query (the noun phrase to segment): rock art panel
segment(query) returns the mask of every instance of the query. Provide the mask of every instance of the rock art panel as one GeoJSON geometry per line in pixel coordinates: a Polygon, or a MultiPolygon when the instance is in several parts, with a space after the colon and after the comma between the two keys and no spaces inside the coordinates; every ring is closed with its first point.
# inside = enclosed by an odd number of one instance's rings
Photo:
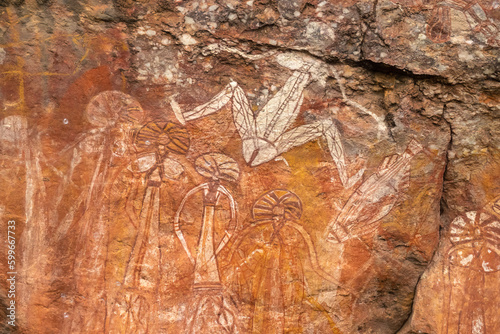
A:
{"type": "Polygon", "coordinates": [[[431,16],[428,21],[426,31],[429,38],[434,41],[440,43],[446,42],[450,39],[451,31],[451,10],[456,10],[461,12],[466,18],[471,30],[476,33],[481,34],[486,38],[488,44],[494,45],[498,45],[498,37],[499,31],[497,18],[494,11],[497,7],[493,2],[475,2],[463,3],[459,1],[447,1],[436,4],[432,11],[431,16]]]}
{"type": "MultiPolygon", "coordinates": [[[[495,13],[499,6],[492,1],[460,1],[448,0],[446,1],[394,1],[403,6],[407,6],[422,10],[430,10],[430,14],[426,22],[426,36],[432,41],[436,43],[444,43],[449,41],[452,36],[452,26],[462,23],[466,23],[468,30],[484,38],[489,45],[498,45],[499,30],[498,25],[498,15],[495,13]]],[[[462,29],[467,27],[463,26],[462,29]]]]}
{"type": "Polygon", "coordinates": [[[84,183],[86,187],[80,194],[70,210],[70,218],[58,226],[56,238],[66,238],[68,233],[77,232],[78,237],[74,244],[78,249],[72,265],[73,271],[74,285],[78,295],[74,307],[68,331],[97,331],[103,327],[106,313],[105,293],[106,295],[105,279],[106,253],[109,222],[112,218],[109,214],[110,198],[110,189],[122,169],[126,167],[126,155],[127,145],[131,146],[131,132],[134,126],[138,126],[143,117],[143,111],[141,107],[132,97],[117,91],[106,91],[93,98],[89,103],[85,111],[86,117],[95,128],[81,138],[73,148],[73,166],[83,168],[79,171],[83,173],[90,168],[90,179],[84,183]],[[87,290],[86,286],[92,286],[91,290],[87,290]],[[73,213],[84,211],[81,215],[73,213]]]}
{"type": "MultiPolygon", "coordinates": [[[[8,221],[15,221],[16,294],[9,298],[8,262],[0,261],[0,306],[16,301],[15,328],[4,322],[0,331],[28,333],[498,333],[498,206],[498,99],[498,18],[495,2],[343,1],[155,1],[52,1],[0,1],[0,202],[0,229],[7,231],[8,221]]],[[[0,259],[13,248],[0,241],[0,259]]]]}

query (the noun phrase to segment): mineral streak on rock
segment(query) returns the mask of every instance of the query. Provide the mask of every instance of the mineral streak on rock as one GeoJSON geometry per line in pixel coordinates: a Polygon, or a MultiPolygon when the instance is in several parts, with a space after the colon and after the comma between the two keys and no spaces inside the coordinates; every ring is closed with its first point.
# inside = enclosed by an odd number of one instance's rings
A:
{"type": "Polygon", "coordinates": [[[1,314],[9,315],[8,306],[15,300],[15,327],[2,321],[0,331],[27,333],[444,333],[495,334],[500,332],[499,252],[500,190],[500,97],[499,6],[497,1],[345,0],[244,1],[0,0],[0,226],[4,240],[0,244],[1,314]],[[15,296],[9,293],[9,263],[14,255],[16,270],[15,296]],[[15,250],[8,241],[8,221],[16,221],[14,233],[15,250]]]}

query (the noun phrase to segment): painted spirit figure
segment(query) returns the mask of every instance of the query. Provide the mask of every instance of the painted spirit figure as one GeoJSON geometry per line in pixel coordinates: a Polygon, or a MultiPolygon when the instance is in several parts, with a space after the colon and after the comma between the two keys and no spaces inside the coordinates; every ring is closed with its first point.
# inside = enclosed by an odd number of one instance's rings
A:
{"type": "Polygon", "coordinates": [[[238,294],[242,304],[247,306],[248,319],[247,330],[252,333],[301,333],[306,332],[337,333],[334,323],[322,306],[308,294],[305,272],[306,266],[324,280],[335,283],[335,279],[319,266],[314,245],[310,236],[299,222],[302,212],[302,204],[297,195],[287,190],[278,189],[267,192],[256,201],[253,207],[252,216],[255,222],[240,233],[234,244],[230,258],[231,263],[235,268],[238,294]]]}
{"type": "Polygon", "coordinates": [[[417,141],[411,140],[403,155],[395,155],[386,157],[379,167],[377,172],[364,181],[355,191],[350,197],[335,221],[331,223],[328,229],[327,241],[334,243],[339,243],[371,233],[377,229],[379,225],[379,221],[389,213],[403,193],[405,192],[409,185],[410,162],[415,155],[424,149],[417,141]]]}
{"type": "Polygon", "coordinates": [[[186,194],[177,211],[174,221],[174,229],[177,236],[194,267],[193,296],[187,308],[186,321],[184,329],[184,333],[238,333],[235,306],[230,304],[230,300],[224,296],[224,291],[217,260],[219,252],[227,245],[237,227],[236,212],[236,204],[230,192],[221,184],[221,180],[234,182],[238,179],[240,171],[236,162],[231,158],[222,154],[213,153],[200,156],[195,162],[195,167],[198,173],[208,178],[209,181],[194,188],[186,194]],[[195,245],[195,254],[193,255],[187,240],[183,232],[183,225],[181,217],[186,204],[197,193],[202,193],[202,211],[200,236],[195,245]],[[216,222],[219,201],[224,195],[229,202],[229,221],[216,222]]]}
{"type": "MultiPolygon", "coordinates": [[[[204,117],[217,112],[227,104],[231,103],[234,124],[241,138],[243,155],[246,162],[251,166],[257,166],[278,158],[284,153],[296,147],[320,138],[325,139],[332,158],[337,168],[341,182],[345,188],[351,188],[362,176],[364,169],[360,170],[354,175],[349,177],[346,164],[345,153],[339,131],[333,121],[328,118],[296,127],[292,127],[300,112],[304,96],[304,90],[310,83],[314,73],[319,71],[318,64],[310,64],[297,60],[291,62],[300,64],[284,84],[282,88],[271,98],[263,108],[255,114],[244,91],[235,81],[231,82],[218,94],[206,103],[192,110],[182,111],[180,107],[175,101],[171,99],[171,105],[179,122],[183,123],[204,117]]],[[[380,121],[374,114],[357,104],[353,104],[369,115],[380,121]]]]}
{"type": "Polygon", "coordinates": [[[20,276],[18,283],[20,287],[16,296],[18,317],[31,321],[28,315],[30,309],[32,296],[37,292],[50,285],[50,280],[47,276],[38,274],[46,270],[49,241],[49,230],[47,210],[44,206],[46,195],[42,172],[44,162],[41,158],[42,153],[40,148],[39,135],[29,127],[25,116],[13,115],[0,119],[0,164],[3,172],[0,176],[0,184],[3,190],[0,196],[0,219],[6,222],[14,217],[19,223],[25,219],[25,226],[19,240],[22,257],[19,268],[20,276]],[[21,180],[25,174],[26,183],[17,182],[17,187],[9,187],[14,180],[21,180]],[[24,203],[18,206],[11,205],[3,206],[8,203],[24,203]],[[19,190],[22,185],[24,191],[19,190]]]}
{"type": "Polygon", "coordinates": [[[132,146],[132,134],[143,118],[143,111],[139,103],[129,95],[116,91],[106,91],[95,96],[88,104],[85,111],[86,118],[95,127],[81,136],[76,143],[69,145],[73,153],[70,169],[65,177],[65,182],[83,183],[80,193],[56,229],[55,240],[77,238],[74,244],[77,252],[72,263],[74,288],[76,292],[74,307],[63,327],[62,333],[95,332],[103,332],[105,325],[107,299],[105,273],[109,223],[110,189],[118,175],[122,173],[130,162],[128,148],[132,146]]]}
{"type": "Polygon", "coordinates": [[[491,284],[484,284],[488,280],[496,289],[500,267],[500,209],[500,198],[491,205],[482,210],[468,212],[457,217],[451,222],[450,239],[452,245],[448,250],[444,268],[445,276],[445,295],[443,299],[443,308],[447,317],[443,323],[442,334],[484,334],[497,332],[494,328],[490,328],[488,323],[491,317],[487,316],[488,307],[493,310],[493,314],[498,315],[498,307],[493,303],[489,302],[488,293],[485,287],[491,284]]]}
{"type": "MultiPolygon", "coordinates": [[[[185,129],[170,122],[153,122],[146,123],[137,134],[134,141],[134,145],[137,151],[138,158],[129,165],[129,171],[137,176],[125,193],[127,198],[124,210],[133,226],[127,227],[136,231],[135,239],[133,244],[120,288],[113,299],[113,306],[110,314],[108,327],[110,333],[154,333],[158,331],[158,312],[159,308],[158,291],[161,277],[160,244],[159,239],[160,223],[166,219],[161,213],[161,209],[165,204],[160,202],[161,194],[166,191],[166,180],[176,180],[184,170],[181,164],[169,156],[173,153],[182,155],[186,154],[190,143],[189,135],[185,129]]],[[[118,193],[119,197],[124,193],[118,193]]]]}

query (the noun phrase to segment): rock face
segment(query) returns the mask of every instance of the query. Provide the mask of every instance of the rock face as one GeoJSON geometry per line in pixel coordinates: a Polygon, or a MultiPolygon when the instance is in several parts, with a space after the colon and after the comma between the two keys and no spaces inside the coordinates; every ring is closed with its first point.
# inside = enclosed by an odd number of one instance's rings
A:
{"type": "Polygon", "coordinates": [[[163,0],[141,1],[28,1],[0,0],[0,159],[2,258],[0,265],[3,332],[38,333],[451,333],[492,334],[500,332],[500,158],[499,9],[496,1],[298,1],[169,1],[163,0]]]}

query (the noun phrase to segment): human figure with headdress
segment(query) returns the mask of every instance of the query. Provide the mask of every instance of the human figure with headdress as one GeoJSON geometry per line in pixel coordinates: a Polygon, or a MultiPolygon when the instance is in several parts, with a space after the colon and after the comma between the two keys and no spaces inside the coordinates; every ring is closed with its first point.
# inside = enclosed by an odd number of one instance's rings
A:
{"type": "Polygon", "coordinates": [[[165,215],[165,203],[162,203],[163,193],[167,191],[166,182],[178,182],[184,172],[184,166],[171,155],[183,155],[187,153],[190,143],[189,135],[186,129],[170,122],[152,121],[143,126],[134,137],[134,146],[136,150],[136,157],[129,165],[124,179],[119,181],[113,189],[118,200],[118,207],[113,211],[124,217],[116,219],[112,237],[110,241],[112,245],[108,257],[126,263],[125,268],[110,268],[110,277],[117,277],[120,283],[118,288],[110,286],[110,290],[114,290],[107,327],[110,333],[154,333],[158,332],[159,288],[161,275],[160,234],[160,225],[167,222],[169,218],[165,215]],[[129,252],[123,252],[123,244],[132,246],[129,252]]]}
{"type": "Polygon", "coordinates": [[[495,328],[499,321],[488,314],[498,314],[498,298],[487,295],[493,286],[498,287],[500,267],[500,197],[496,197],[479,211],[469,211],[461,214],[450,223],[449,234],[449,242],[445,247],[443,258],[443,283],[442,308],[444,315],[440,334],[450,334],[454,333],[461,334],[484,334],[498,332],[495,328]]]}
{"type": "Polygon", "coordinates": [[[70,269],[72,273],[70,282],[73,295],[68,297],[74,304],[73,310],[69,311],[62,326],[61,333],[94,332],[104,331],[107,299],[105,273],[109,223],[110,219],[110,191],[115,179],[127,167],[131,154],[132,134],[142,119],[144,113],[139,103],[129,95],[118,91],[106,91],[95,96],[88,104],[85,111],[86,118],[94,127],[67,146],[65,150],[71,152],[71,165],[61,184],[60,200],[72,199],[72,204],[61,218],[52,236],[56,245],[67,248],[69,243],[76,252],[68,254],[67,250],[59,252],[59,264],[65,274],[70,269]],[[78,190],[76,197],[74,192],[78,190]]]}
{"type": "Polygon", "coordinates": [[[228,244],[237,228],[236,204],[229,190],[222,185],[221,181],[235,182],[238,178],[240,173],[238,165],[233,159],[223,154],[215,153],[210,153],[199,156],[195,162],[196,171],[203,176],[208,178],[208,182],[202,184],[189,191],[181,202],[174,219],[174,230],[187,255],[193,266],[192,294],[186,310],[183,333],[238,333],[237,311],[231,299],[227,297],[219,267],[219,254],[228,244]],[[189,214],[195,215],[194,221],[191,225],[198,227],[197,232],[192,232],[196,229],[185,225],[190,225],[185,214],[187,202],[196,200],[196,195],[201,196],[201,215],[189,214]],[[221,203],[225,196],[227,205],[223,207],[221,203]],[[194,241],[193,235],[200,236],[194,241]],[[229,212],[229,216],[220,212],[229,212]]]}
{"type": "Polygon", "coordinates": [[[301,333],[313,325],[315,331],[325,333],[337,333],[335,326],[325,309],[313,298],[308,295],[304,268],[307,263],[317,275],[330,282],[335,282],[334,278],[319,266],[314,245],[309,235],[299,222],[302,212],[302,203],[297,195],[288,190],[276,189],[263,194],[254,204],[252,214],[254,221],[250,226],[240,232],[233,246],[229,261],[234,266],[236,286],[241,303],[248,306],[250,315],[247,327],[251,333],[301,333]]]}

